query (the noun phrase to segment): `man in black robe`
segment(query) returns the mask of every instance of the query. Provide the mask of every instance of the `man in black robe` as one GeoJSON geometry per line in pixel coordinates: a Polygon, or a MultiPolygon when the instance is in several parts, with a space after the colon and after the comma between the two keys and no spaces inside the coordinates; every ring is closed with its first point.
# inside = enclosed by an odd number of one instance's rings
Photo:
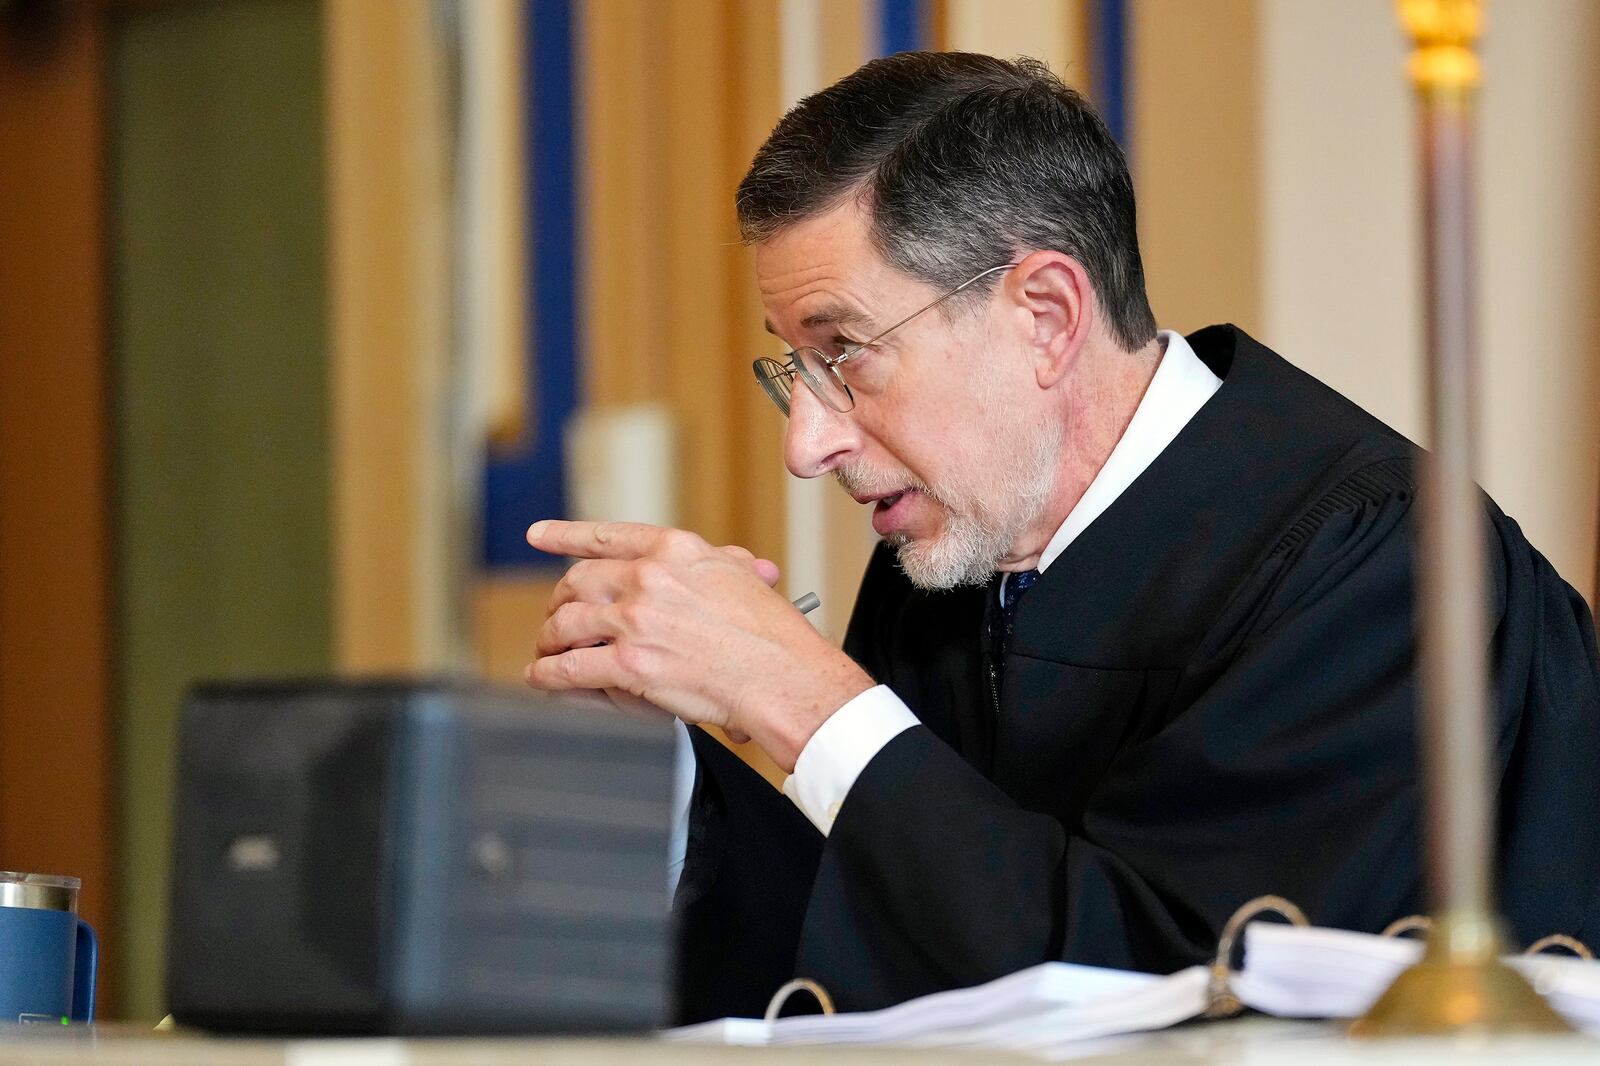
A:
{"type": "MultiPolygon", "coordinates": [[[[528,535],[537,548],[579,556],[554,598],[528,678],[538,686],[607,688],[752,738],[792,775],[781,795],[710,736],[694,730],[698,772],[679,906],[683,929],[682,1020],[759,1012],[775,987],[796,974],[818,979],[849,1010],[986,980],[1051,958],[1164,973],[1209,957],[1226,917],[1257,894],[1289,896],[1319,925],[1371,931],[1423,908],[1416,739],[1414,445],[1231,326],[1184,336],[1157,331],[1145,300],[1128,172],[1115,144],[1085,102],[1038,65],[955,54],[905,54],[876,62],[796,107],[773,132],[739,190],[771,330],[797,346],[786,361],[758,363],[758,376],[789,418],[785,462],[801,477],[832,473],[872,514],[885,543],[870,564],[842,653],[826,645],[776,592],[773,565],[675,530],[538,522],[528,535]]],[[[1516,939],[1600,933],[1600,688],[1592,622],[1582,601],[1487,498],[1484,530],[1491,544],[1496,779],[1499,787],[1499,893],[1516,939]]]]}

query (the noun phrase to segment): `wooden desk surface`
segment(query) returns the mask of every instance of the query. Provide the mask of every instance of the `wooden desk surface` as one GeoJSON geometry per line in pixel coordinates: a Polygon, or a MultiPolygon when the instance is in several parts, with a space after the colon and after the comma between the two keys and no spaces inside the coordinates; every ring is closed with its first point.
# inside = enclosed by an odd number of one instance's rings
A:
{"type": "MultiPolygon", "coordinates": [[[[637,1063],[647,1066],[738,1066],[745,1063],[780,1064],[820,1063],[826,1066],[974,1066],[978,1064],[1031,1063],[1039,1059],[1002,1053],[952,1050],[841,1048],[733,1048],[669,1043],[650,1039],[446,1039],[254,1040],[221,1038],[189,1033],[158,1033],[114,1024],[90,1030],[32,1032],[25,1028],[0,1031],[0,1066],[271,1066],[558,1066],[604,1066],[637,1063]]],[[[1219,1066],[1223,1064],[1326,1066],[1354,1063],[1387,1066],[1482,1066],[1510,1062],[1539,1066],[1600,1063],[1600,1043],[1583,1037],[1499,1040],[1355,1042],[1344,1037],[1340,1025],[1251,1017],[1224,1022],[1196,1024],[1084,1046],[1085,1056],[1074,1061],[1107,1066],[1219,1066]]]]}
{"type": "Polygon", "coordinates": [[[114,1025],[95,1032],[56,1030],[38,1036],[14,1027],[0,1035],[0,1066],[223,1066],[557,1066],[602,1066],[636,1063],[654,1066],[729,1066],[749,1062],[792,1064],[825,1062],[833,1066],[885,1066],[899,1062],[931,1066],[975,1066],[980,1063],[1031,1063],[1039,1061],[992,1053],[903,1051],[838,1048],[736,1048],[672,1043],[651,1039],[381,1039],[281,1040],[235,1039],[183,1033],[161,1034],[114,1025]]]}

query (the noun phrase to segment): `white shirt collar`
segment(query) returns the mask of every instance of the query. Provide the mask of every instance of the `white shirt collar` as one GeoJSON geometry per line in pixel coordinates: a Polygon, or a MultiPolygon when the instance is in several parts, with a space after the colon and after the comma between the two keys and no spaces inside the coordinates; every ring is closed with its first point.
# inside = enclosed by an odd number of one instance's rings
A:
{"type": "Polygon", "coordinates": [[[1165,350],[1156,371],[1129,424],[1107,460],[1044,549],[1036,569],[1042,572],[1139,477],[1221,386],[1221,380],[1203,363],[1183,336],[1170,330],[1158,333],[1165,350]]]}

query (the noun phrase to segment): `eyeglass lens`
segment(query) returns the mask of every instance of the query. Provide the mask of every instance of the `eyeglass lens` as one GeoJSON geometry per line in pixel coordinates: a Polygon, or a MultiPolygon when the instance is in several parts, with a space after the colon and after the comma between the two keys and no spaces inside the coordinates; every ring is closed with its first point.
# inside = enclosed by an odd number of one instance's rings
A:
{"type": "Polygon", "coordinates": [[[793,371],[776,360],[768,358],[759,358],[754,363],[755,374],[764,391],[779,408],[786,418],[789,414],[793,371]]]}
{"type": "Polygon", "coordinates": [[[757,379],[786,417],[790,414],[792,377],[797,374],[818,398],[835,411],[848,412],[853,406],[853,399],[847,387],[823,354],[815,348],[803,347],[791,352],[792,370],[772,359],[759,359],[755,365],[757,379]]]}

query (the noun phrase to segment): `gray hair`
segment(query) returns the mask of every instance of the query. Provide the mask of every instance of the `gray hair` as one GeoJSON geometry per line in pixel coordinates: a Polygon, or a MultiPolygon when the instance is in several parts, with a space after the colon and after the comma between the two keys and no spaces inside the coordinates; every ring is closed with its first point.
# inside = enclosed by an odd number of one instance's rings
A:
{"type": "Polygon", "coordinates": [[[1155,325],[1145,292],[1132,185],[1123,152],[1088,101],[1035,59],[1004,60],[972,53],[907,52],[871,61],[833,86],[804,99],[785,115],[757,153],[738,190],[737,209],[743,238],[757,244],[856,195],[869,210],[874,245],[885,260],[908,275],[940,288],[953,288],[976,272],[1043,248],[1065,253],[1082,264],[1099,297],[1111,334],[1127,351],[1139,350],[1155,336],[1155,325]]]}

